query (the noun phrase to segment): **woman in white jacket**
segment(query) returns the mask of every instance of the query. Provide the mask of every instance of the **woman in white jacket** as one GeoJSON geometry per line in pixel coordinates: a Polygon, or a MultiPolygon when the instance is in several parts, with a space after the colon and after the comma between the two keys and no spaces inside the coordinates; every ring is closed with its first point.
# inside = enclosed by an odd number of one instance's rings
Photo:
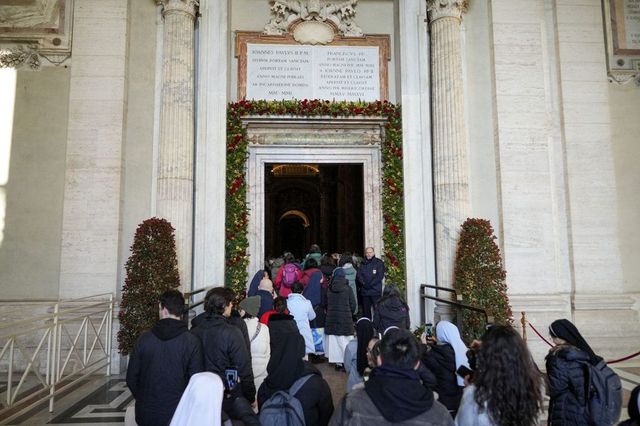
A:
{"type": "Polygon", "coordinates": [[[257,391],[267,376],[267,367],[270,357],[270,340],[269,329],[265,324],[261,324],[256,316],[260,307],[260,296],[254,296],[244,299],[240,304],[240,309],[244,311],[244,320],[246,324],[251,344],[251,349],[252,365],[255,387],[257,391]]]}

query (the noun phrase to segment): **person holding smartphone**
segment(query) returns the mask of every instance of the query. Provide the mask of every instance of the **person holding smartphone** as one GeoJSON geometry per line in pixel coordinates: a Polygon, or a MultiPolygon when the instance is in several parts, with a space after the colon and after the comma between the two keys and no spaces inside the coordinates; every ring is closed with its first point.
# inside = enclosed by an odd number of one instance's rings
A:
{"type": "MultiPolygon", "coordinates": [[[[453,417],[455,417],[462,395],[464,387],[464,378],[456,373],[463,367],[469,369],[467,357],[467,348],[461,338],[458,328],[449,321],[440,321],[436,326],[435,336],[431,336],[431,344],[426,345],[422,358],[422,363],[435,375],[437,382],[434,391],[438,393],[440,402],[445,405],[453,417]]],[[[428,332],[423,336],[423,343],[427,344],[428,332]]]]}

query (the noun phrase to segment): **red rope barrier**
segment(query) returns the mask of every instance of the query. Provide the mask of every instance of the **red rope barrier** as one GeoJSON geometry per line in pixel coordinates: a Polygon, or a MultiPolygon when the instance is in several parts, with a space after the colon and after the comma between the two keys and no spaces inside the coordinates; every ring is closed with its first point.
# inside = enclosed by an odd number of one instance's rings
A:
{"type": "Polygon", "coordinates": [[[536,328],[529,322],[528,323],[528,324],[533,331],[548,345],[551,347],[555,346],[552,344],[540,334],[536,328]]]}
{"type": "MultiPolygon", "coordinates": [[[[606,361],[607,364],[613,364],[625,361],[636,357],[640,355],[640,351],[633,354],[617,359],[609,361],[606,361]]],[[[531,323],[527,322],[527,323],[530,327],[545,343],[551,347],[554,346],[546,339],[545,339],[531,323]]]]}
{"type": "Polygon", "coordinates": [[[607,361],[607,364],[612,364],[624,361],[631,359],[640,355],[640,351],[625,357],[609,361],[607,361]]]}

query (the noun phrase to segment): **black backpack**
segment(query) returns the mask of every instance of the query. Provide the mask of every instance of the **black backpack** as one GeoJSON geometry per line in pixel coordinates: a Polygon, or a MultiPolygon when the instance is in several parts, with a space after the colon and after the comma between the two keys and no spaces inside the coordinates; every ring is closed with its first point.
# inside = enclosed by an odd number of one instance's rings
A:
{"type": "Polygon", "coordinates": [[[608,426],[616,424],[620,417],[622,406],[622,401],[623,393],[620,379],[616,373],[608,366],[604,360],[600,359],[596,365],[586,362],[583,363],[586,367],[587,403],[587,410],[590,420],[590,424],[600,426],[608,426]]]}

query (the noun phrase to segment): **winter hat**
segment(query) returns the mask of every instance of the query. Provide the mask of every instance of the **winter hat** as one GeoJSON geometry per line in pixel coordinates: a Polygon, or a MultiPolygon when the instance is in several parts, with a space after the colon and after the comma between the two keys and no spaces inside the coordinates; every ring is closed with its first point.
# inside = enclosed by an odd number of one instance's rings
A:
{"type": "Polygon", "coordinates": [[[243,299],[238,306],[248,314],[254,317],[258,314],[260,306],[261,298],[260,296],[254,296],[243,299]]]}
{"type": "Polygon", "coordinates": [[[345,278],[346,276],[345,272],[343,268],[336,268],[333,273],[333,277],[336,278],[345,278]]]}

